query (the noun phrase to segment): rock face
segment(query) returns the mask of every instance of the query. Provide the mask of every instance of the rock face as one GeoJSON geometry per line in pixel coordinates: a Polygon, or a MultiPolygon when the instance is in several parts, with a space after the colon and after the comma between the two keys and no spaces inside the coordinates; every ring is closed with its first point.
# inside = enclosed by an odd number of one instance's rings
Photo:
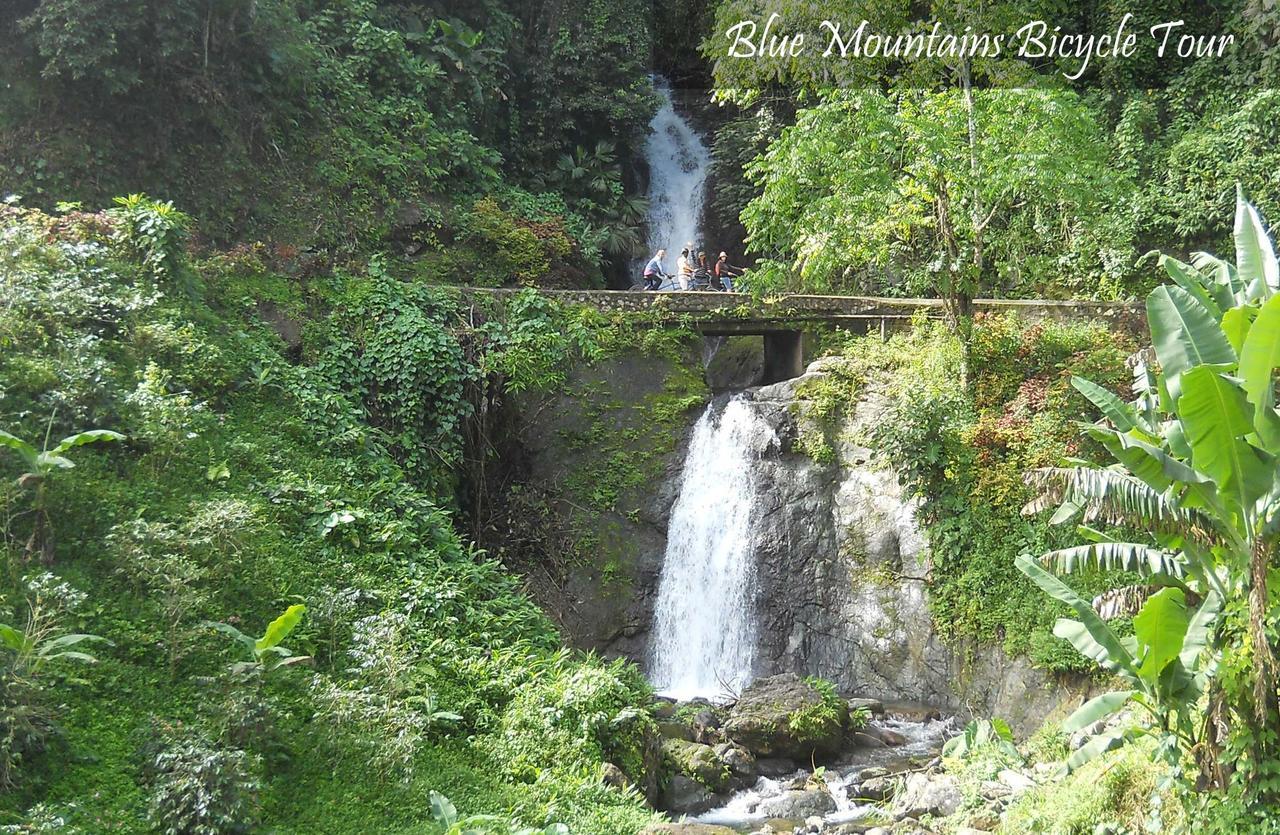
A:
{"type": "Polygon", "coordinates": [[[743,691],[732,709],[724,727],[725,734],[759,757],[782,757],[805,760],[812,755],[831,756],[839,752],[847,719],[847,707],[841,700],[833,716],[824,716],[815,722],[811,717],[823,708],[823,695],[795,674],[785,673],[757,680],[743,691]]]}
{"type": "Polygon", "coordinates": [[[892,700],[924,702],[952,710],[1004,717],[1020,732],[1028,733],[1074,693],[1057,682],[1051,691],[1047,677],[1022,658],[1008,658],[999,648],[946,645],[933,629],[925,582],[930,566],[926,540],[915,519],[915,503],[903,497],[896,474],[872,463],[872,451],[855,442],[886,417],[888,400],[870,386],[835,439],[835,461],[820,463],[794,448],[803,428],[795,406],[798,389],[825,376],[824,361],[818,361],[802,377],[752,391],[753,403],[782,440],[782,451],[762,458],[759,465],[760,494],[767,498],[756,514],[759,617],[758,675],[787,671],[830,678],[843,691],[892,700]]]}
{"type": "MultiPolygon", "coordinates": [[[[887,416],[888,400],[870,384],[833,439],[834,460],[817,462],[796,448],[804,420],[796,408],[797,390],[829,374],[829,361],[818,361],[799,379],[747,390],[753,408],[771,425],[782,444],[760,456],[757,473],[761,502],[755,511],[757,634],[755,677],[787,672],[827,677],[844,693],[896,701],[925,702],[957,713],[1001,716],[1022,734],[1082,695],[996,647],[947,645],[933,630],[925,583],[931,560],[911,502],[903,496],[896,475],[873,462],[871,450],[857,442],[887,416]]],[[[669,509],[678,493],[686,436],[702,410],[696,406],[685,413],[685,430],[673,430],[673,446],[656,457],[657,475],[625,493],[614,509],[583,515],[581,497],[556,507],[572,530],[590,530],[596,541],[591,559],[542,585],[543,568],[528,573],[535,593],[574,645],[646,663],[653,606],[665,548],[669,509]]],[[[696,357],[681,363],[637,355],[610,361],[607,366],[575,371],[562,394],[545,403],[526,405],[518,424],[527,485],[571,484],[577,472],[601,465],[585,453],[593,424],[611,423],[605,436],[622,436],[637,429],[621,415],[645,415],[645,404],[660,403],[672,384],[699,364],[696,357]],[[592,402],[581,393],[607,389],[609,402],[592,402]]],[[[754,355],[739,344],[702,354],[713,389],[752,380],[754,355]]]]}

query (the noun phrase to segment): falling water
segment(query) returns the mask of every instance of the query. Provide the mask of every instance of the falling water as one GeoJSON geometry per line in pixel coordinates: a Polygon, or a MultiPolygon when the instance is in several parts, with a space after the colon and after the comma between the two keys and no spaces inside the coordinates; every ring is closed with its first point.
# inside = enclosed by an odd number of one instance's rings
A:
{"type": "Polygon", "coordinates": [[[756,497],[755,458],[777,439],[771,427],[755,414],[745,397],[731,399],[718,415],[712,403],[697,422],[683,470],[680,494],[671,516],[655,611],[651,660],[651,680],[660,692],[677,698],[714,697],[747,684],[752,671],[755,643],[753,587],[754,567],[752,512],[756,497]]]}
{"type": "Polygon", "coordinates": [[[664,78],[655,77],[655,87],[662,100],[661,106],[653,118],[646,148],[646,158],[650,172],[649,192],[649,238],[650,252],[662,247],[669,251],[667,270],[674,271],[674,259],[685,242],[698,242],[705,183],[711,158],[706,146],[690,125],[675,109],[671,88],[664,78]]]}

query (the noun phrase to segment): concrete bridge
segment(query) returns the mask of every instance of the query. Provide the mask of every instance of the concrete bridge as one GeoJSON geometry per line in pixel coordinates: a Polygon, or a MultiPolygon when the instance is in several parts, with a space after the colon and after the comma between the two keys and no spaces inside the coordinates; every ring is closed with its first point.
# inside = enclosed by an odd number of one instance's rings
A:
{"type": "MultiPolygon", "coordinates": [[[[941,299],[844,296],[788,295],[759,299],[743,294],[686,291],[662,292],[589,290],[538,290],[541,294],[567,305],[583,305],[606,313],[625,313],[658,327],[686,327],[707,336],[758,335],[764,338],[765,383],[788,379],[803,373],[804,333],[823,326],[838,327],[857,333],[878,332],[885,336],[918,315],[942,319],[944,306],[941,299]]],[[[1032,320],[1101,320],[1123,325],[1140,326],[1144,313],[1140,303],[1119,302],[978,299],[974,303],[975,314],[1014,311],[1032,320]]],[[[503,299],[521,290],[465,288],[463,297],[503,299]]]]}

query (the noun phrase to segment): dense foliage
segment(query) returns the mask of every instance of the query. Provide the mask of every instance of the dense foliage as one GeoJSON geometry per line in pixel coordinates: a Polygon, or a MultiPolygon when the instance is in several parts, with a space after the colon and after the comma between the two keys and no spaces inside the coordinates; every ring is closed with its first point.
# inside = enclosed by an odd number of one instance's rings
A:
{"type": "MultiPolygon", "coordinates": [[[[712,63],[716,94],[757,114],[794,115],[794,127],[779,134],[758,158],[739,143],[716,142],[716,166],[750,170],[755,190],[742,215],[751,251],[761,266],[753,278],[757,290],[804,289],[939,295],[963,302],[969,295],[1123,297],[1151,288],[1151,272],[1134,266],[1139,256],[1155,245],[1180,253],[1226,245],[1235,183],[1240,181],[1265,217],[1280,207],[1274,172],[1276,95],[1267,69],[1275,66],[1276,10],[1263,3],[1058,4],[1041,0],[1011,0],[994,4],[833,2],[722,0],[702,49],[712,63]],[[872,32],[923,34],[936,22],[947,32],[1011,33],[1028,20],[1047,19],[1064,33],[1111,33],[1126,12],[1135,31],[1165,20],[1183,20],[1187,31],[1232,35],[1235,46],[1223,58],[1156,59],[1150,50],[1092,60],[1083,74],[1075,57],[1026,62],[1009,57],[939,60],[822,56],[832,36],[819,22],[841,21],[845,39],[862,19],[872,32]],[[776,11],[775,37],[804,32],[809,48],[800,56],[730,57],[730,27],[743,20],[762,22],[776,11]]],[[[732,201],[739,202],[740,179],[729,177],[732,201]]]]}
{"type": "Polygon", "coordinates": [[[549,385],[564,363],[628,341],[614,326],[526,299],[477,330],[457,298],[373,272],[301,282],[269,272],[250,247],[192,265],[180,253],[157,272],[146,230],[164,225],[139,203],[128,216],[4,208],[0,271],[0,412],[12,432],[0,437],[3,580],[0,584],[0,776],[11,789],[0,795],[0,823],[61,818],[75,831],[234,832],[269,826],[277,831],[362,832],[434,825],[430,791],[446,793],[458,809],[525,825],[569,824],[575,833],[635,831],[649,818],[638,795],[600,782],[601,762],[613,761],[639,786],[652,776],[649,692],[634,668],[566,653],[549,622],[506,572],[460,539],[449,511],[476,379],[513,387],[549,385]]]}
{"type": "MultiPolygon", "coordinates": [[[[165,194],[200,219],[202,235],[224,243],[263,238],[330,253],[392,249],[397,255],[449,257],[459,248],[486,264],[493,256],[474,237],[505,249],[509,238],[532,233],[543,241],[542,223],[563,226],[551,252],[575,265],[576,282],[600,282],[601,259],[631,256],[639,222],[634,165],[655,100],[644,63],[651,39],[646,3],[581,0],[565,3],[478,2],[431,4],[366,0],[239,0],[80,4],[63,0],[23,0],[0,9],[0,57],[4,58],[6,94],[0,104],[0,181],[31,204],[50,208],[57,199],[101,205],[117,194],[143,190],[165,194]],[[585,162],[587,177],[571,169],[585,162]],[[604,142],[606,153],[587,156],[604,142]]],[[[528,282],[542,278],[551,266],[538,259],[497,279],[528,282]]]]}
{"type": "MultiPolygon", "coordinates": [[[[1090,403],[1070,385],[1072,374],[1086,375],[1120,388],[1131,379],[1124,360],[1136,345],[1126,333],[1098,323],[1029,322],[1011,315],[978,317],[973,326],[970,361],[974,370],[969,387],[959,384],[963,353],[958,341],[941,322],[916,322],[916,327],[882,342],[879,336],[855,337],[833,347],[839,360],[830,365],[827,379],[801,389],[805,410],[822,430],[805,433],[800,443],[815,459],[830,459],[843,414],[867,391],[883,392],[890,400],[886,417],[862,440],[900,473],[907,492],[921,499],[920,515],[931,545],[930,602],[939,632],[950,639],[1001,643],[1010,653],[1027,653],[1036,664],[1051,670],[1088,670],[1087,660],[1050,634],[1057,611],[1046,607],[1038,590],[1015,568],[1015,558],[1024,551],[1040,552],[1067,540],[1046,521],[1024,517],[1020,510],[1034,494],[1022,481],[1026,469],[1055,465],[1065,456],[1080,456],[1090,450],[1079,442],[1073,422],[1089,415],[1090,403]]],[[[1101,591],[1107,581],[1095,572],[1082,580],[1101,591]]]]}
{"type": "Polygon", "coordinates": [[[1144,710],[1151,720],[1098,735],[1071,757],[1067,767],[1078,766],[1096,754],[1149,735],[1174,776],[1190,770],[1196,789],[1230,793],[1240,805],[1215,806],[1208,821],[1225,830],[1274,828],[1277,727],[1277,676],[1270,577],[1280,530],[1280,467],[1280,416],[1275,407],[1275,371],[1280,362],[1280,267],[1257,212],[1240,198],[1235,217],[1235,264],[1200,253],[1194,267],[1171,258],[1163,259],[1174,285],[1158,287],[1148,296],[1146,308],[1158,371],[1139,365],[1130,403],[1086,380],[1072,381],[1101,411],[1104,419],[1085,428],[1116,460],[1112,467],[1057,467],[1034,472],[1029,480],[1046,491],[1039,504],[1058,504],[1054,522],[1084,521],[1079,528],[1090,544],[1047,553],[1041,560],[1062,575],[1089,563],[1126,567],[1142,575],[1141,585],[1116,588],[1090,604],[1026,554],[1018,566],[1051,596],[1073,608],[1080,620],[1061,619],[1053,631],[1117,677],[1122,687],[1085,703],[1064,725],[1077,730],[1130,705],[1144,710]],[[1125,609],[1133,612],[1134,640],[1122,641],[1105,621],[1125,609]],[[1139,538],[1117,537],[1090,527],[1095,521],[1141,530],[1139,538]]]}

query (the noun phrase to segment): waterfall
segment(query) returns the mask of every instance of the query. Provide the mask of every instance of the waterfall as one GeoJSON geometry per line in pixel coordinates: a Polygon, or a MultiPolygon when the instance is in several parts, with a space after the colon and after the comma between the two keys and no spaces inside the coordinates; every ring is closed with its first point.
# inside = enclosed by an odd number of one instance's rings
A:
{"type": "Polygon", "coordinates": [[[705,183],[711,159],[708,150],[690,124],[675,109],[671,88],[664,78],[655,77],[654,85],[661,98],[661,106],[653,118],[645,152],[650,174],[648,195],[649,207],[649,256],[660,247],[668,251],[667,270],[674,273],[674,262],[684,244],[691,241],[698,245],[705,183]]]}
{"type": "Polygon", "coordinates": [[[681,699],[716,696],[750,683],[755,647],[754,555],[752,513],[756,498],[755,459],[777,439],[771,427],[755,414],[745,396],[731,399],[717,416],[714,402],[697,421],[683,471],[679,496],[671,516],[655,608],[649,677],[660,692],[681,699]]]}

